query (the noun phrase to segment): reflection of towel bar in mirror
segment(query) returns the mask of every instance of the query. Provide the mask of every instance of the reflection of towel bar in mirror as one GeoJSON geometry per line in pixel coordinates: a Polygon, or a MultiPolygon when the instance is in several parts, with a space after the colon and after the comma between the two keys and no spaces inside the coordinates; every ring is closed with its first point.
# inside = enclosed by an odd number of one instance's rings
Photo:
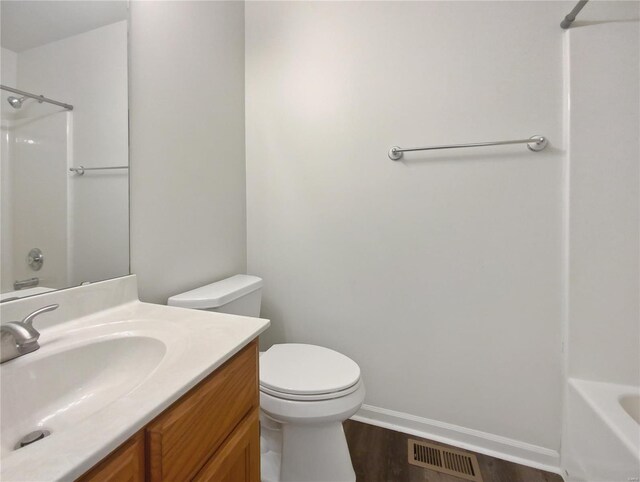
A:
{"type": "Polygon", "coordinates": [[[85,171],[100,170],[126,169],[130,168],[127,166],[122,166],[102,167],[98,167],[88,168],[83,166],[79,166],[77,167],[73,167],[69,168],[69,171],[81,176],[85,174],[85,171]]]}

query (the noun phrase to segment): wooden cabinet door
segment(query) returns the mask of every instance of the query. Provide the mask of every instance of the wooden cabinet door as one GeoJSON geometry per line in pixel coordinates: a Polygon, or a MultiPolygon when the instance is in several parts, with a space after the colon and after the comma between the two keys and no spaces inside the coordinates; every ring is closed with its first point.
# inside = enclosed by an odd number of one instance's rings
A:
{"type": "Polygon", "coordinates": [[[259,423],[259,409],[254,409],[241,423],[192,481],[197,482],[260,482],[260,446],[259,423]]]}
{"type": "Polygon", "coordinates": [[[259,405],[258,378],[258,352],[257,343],[255,340],[159,416],[147,426],[147,461],[149,482],[184,482],[192,479],[218,450],[246,415],[259,405]]]}
{"type": "Polygon", "coordinates": [[[144,436],[144,432],[139,432],[89,471],[79,478],[77,482],[144,482],[145,478],[145,462],[144,457],[145,451],[144,436]]]}

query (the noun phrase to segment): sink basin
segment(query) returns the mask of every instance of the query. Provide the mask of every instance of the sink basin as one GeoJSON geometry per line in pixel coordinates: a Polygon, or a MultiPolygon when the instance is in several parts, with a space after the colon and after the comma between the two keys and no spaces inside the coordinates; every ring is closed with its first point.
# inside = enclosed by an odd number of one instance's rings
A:
{"type": "Polygon", "coordinates": [[[266,329],[270,323],[266,320],[145,303],[138,301],[136,278],[132,275],[20,299],[0,304],[0,319],[17,320],[43,306],[59,303],[60,308],[37,319],[34,327],[40,332],[40,349],[0,365],[0,480],[16,482],[55,480],[76,480],[155,418],[266,329]],[[51,434],[17,450],[17,442],[36,439],[45,430],[51,434]]]}
{"type": "Polygon", "coordinates": [[[16,444],[24,435],[37,429],[48,429],[54,436],[79,422],[135,389],[156,369],[164,357],[167,349],[164,341],[146,336],[117,336],[109,338],[94,340],[74,346],[65,346],[58,350],[48,350],[44,347],[34,353],[3,364],[0,368],[3,389],[1,393],[0,422],[2,429],[0,439],[0,452],[4,455],[14,450],[16,444]]]}

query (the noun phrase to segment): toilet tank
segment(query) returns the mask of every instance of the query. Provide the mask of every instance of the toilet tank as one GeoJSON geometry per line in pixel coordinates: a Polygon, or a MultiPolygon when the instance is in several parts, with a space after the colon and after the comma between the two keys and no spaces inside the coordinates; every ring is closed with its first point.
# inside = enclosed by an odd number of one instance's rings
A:
{"type": "Polygon", "coordinates": [[[260,317],[261,293],[263,282],[261,278],[254,276],[240,274],[168,298],[168,305],[177,307],[206,310],[246,316],[260,317]]]}

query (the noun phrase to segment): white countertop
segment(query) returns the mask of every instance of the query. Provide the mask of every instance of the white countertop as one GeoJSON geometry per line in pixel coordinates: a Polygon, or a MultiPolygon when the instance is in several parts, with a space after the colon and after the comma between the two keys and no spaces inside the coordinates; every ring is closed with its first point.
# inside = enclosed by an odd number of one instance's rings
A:
{"type": "MultiPolygon", "coordinates": [[[[78,414],[77,404],[101,408],[89,409],[70,425],[67,414],[66,424],[56,429],[56,417],[65,407],[46,417],[43,427],[51,429],[52,434],[44,439],[18,450],[12,450],[17,432],[27,430],[12,420],[4,420],[6,413],[2,408],[2,425],[13,425],[3,432],[0,478],[3,482],[26,481],[74,480],[111,452],[265,330],[270,325],[268,320],[149,304],[133,300],[65,322],[58,322],[41,330],[36,320],[35,326],[41,331],[40,350],[2,364],[3,374],[24,373],[24,367],[73,347],[79,347],[99,341],[128,338],[154,338],[167,348],[156,356],[161,360],[142,380],[115,399],[109,400],[104,391],[88,388],[72,408],[78,414]]],[[[15,404],[15,398],[20,396],[20,386],[8,386],[2,385],[2,403],[15,404]]],[[[33,306],[43,306],[54,299],[55,294],[46,294],[41,299],[31,298],[29,309],[33,306]]],[[[7,314],[20,311],[20,307],[15,305],[2,311],[3,322],[8,321],[7,314]]],[[[43,385],[55,384],[57,380],[46,380],[43,385]]],[[[78,290],[71,294],[78,300],[81,294],[78,290]]],[[[62,309],[64,298],[60,303],[62,309]]]]}

